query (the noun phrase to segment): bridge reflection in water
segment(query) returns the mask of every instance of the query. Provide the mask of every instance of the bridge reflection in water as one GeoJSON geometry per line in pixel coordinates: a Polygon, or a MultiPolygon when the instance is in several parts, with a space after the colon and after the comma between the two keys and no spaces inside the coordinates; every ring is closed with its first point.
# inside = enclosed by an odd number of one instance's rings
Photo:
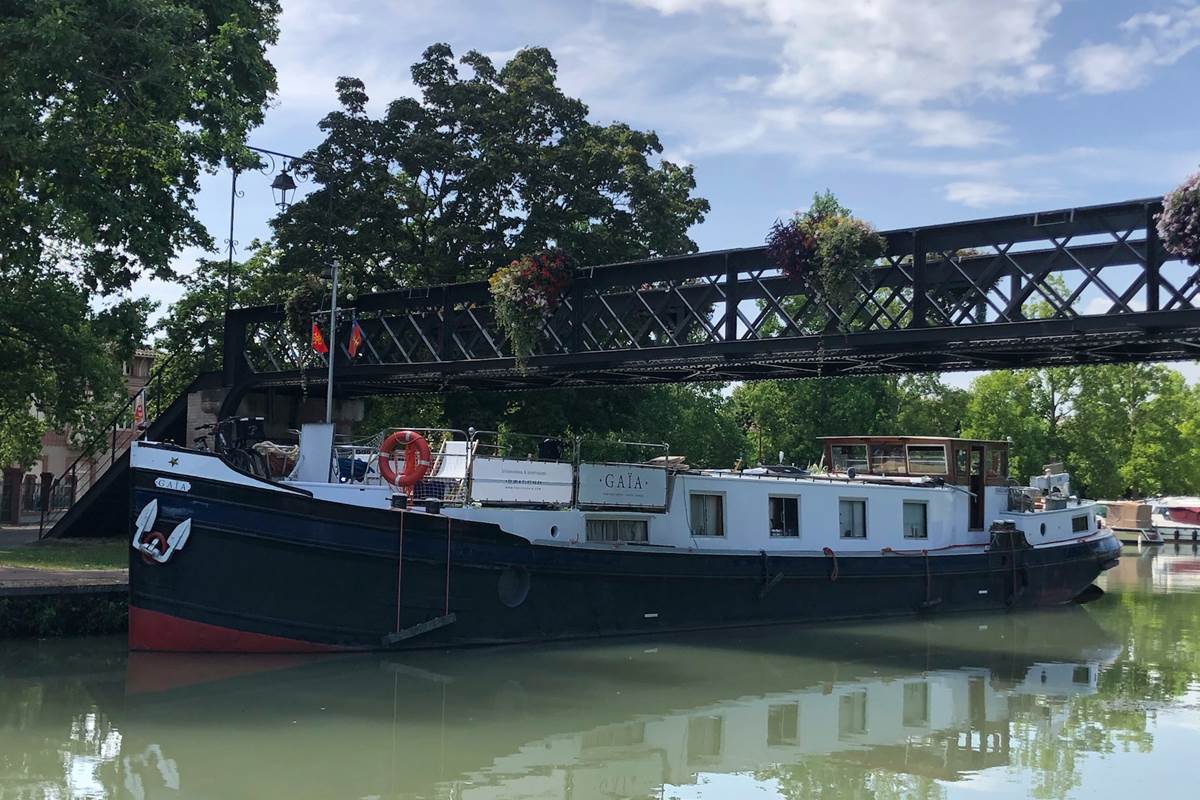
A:
{"type": "Polygon", "coordinates": [[[1080,607],[1059,612],[712,634],[688,638],[379,657],[230,657],[133,654],[126,659],[119,642],[108,642],[111,670],[97,668],[95,644],[58,642],[8,649],[3,657],[0,797],[326,797],[579,798],[652,797],[726,773],[766,783],[787,797],[821,789],[854,795],[883,776],[913,790],[1015,762],[1016,751],[1059,741],[1076,704],[1097,694],[1099,676],[1123,651],[1122,642],[1080,607]]]}

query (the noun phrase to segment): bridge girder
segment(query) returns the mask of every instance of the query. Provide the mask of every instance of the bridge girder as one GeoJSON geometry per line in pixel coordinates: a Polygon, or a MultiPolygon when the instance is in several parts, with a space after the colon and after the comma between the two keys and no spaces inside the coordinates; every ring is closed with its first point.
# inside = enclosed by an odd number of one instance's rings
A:
{"type": "MultiPolygon", "coordinates": [[[[359,297],[354,311],[367,337],[364,352],[354,361],[346,351],[348,320],[334,334],[335,384],[339,395],[517,389],[841,376],[1192,359],[1200,356],[1197,270],[1163,255],[1153,223],[1161,202],[1156,198],[1052,212],[1044,212],[883,232],[889,246],[849,305],[817,307],[805,280],[783,277],[760,246],[580,269],[561,305],[545,322],[539,350],[520,368],[492,316],[486,282],[415,288],[359,297]]],[[[227,317],[223,372],[233,401],[253,386],[289,390],[325,382],[325,362],[287,330],[282,307],[236,309],[227,317]]]]}

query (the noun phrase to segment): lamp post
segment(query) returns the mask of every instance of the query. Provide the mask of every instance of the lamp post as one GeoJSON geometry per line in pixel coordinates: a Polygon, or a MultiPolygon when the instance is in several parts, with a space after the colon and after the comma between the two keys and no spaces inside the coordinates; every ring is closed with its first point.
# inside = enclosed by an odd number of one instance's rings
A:
{"type": "MultiPolygon", "coordinates": [[[[303,157],[248,145],[242,145],[248,150],[267,157],[267,162],[259,167],[258,171],[265,175],[275,170],[276,158],[280,159],[279,171],[274,177],[270,185],[274,204],[281,214],[286,212],[293,202],[297,184],[293,175],[296,164],[303,164],[332,171],[332,167],[327,164],[303,157]]],[[[242,168],[235,165],[232,169],[232,176],[230,202],[229,235],[227,241],[227,280],[225,302],[225,310],[227,314],[232,306],[233,258],[238,242],[234,237],[236,200],[244,195],[244,191],[238,191],[238,181],[242,168]]]]}
{"type": "MultiPolygon", "coordinates": [[[[297,163],[333,171],[330,165],[304,157],[246,145],[242,145],[248,150],[267,157],[268,162],[257,170],[265,175],[275,170],[275,159],[280,158],[281,164],[270,185],[274,204],[280,213],[284,213],[291,207],[297,187],[293,174],[297,163]]],[[[325,421],[332,424],[333,400],[333,377],[335,360],[338,277],[338,262],[334,258],[328,273],[331,278],[330,345],[328,356],[328,371],[325,421]]],[[[245,195],[237,189],[240,167],[233,167],[230,202],[230,221],[227,260],[227,279],[225,303],[226,315],[232,309],[233,258],[237,242],[234,237],[236,199],[245,195]]],[[[331,193],[329,211],[332,222],[332,197],[331,193]]]]}

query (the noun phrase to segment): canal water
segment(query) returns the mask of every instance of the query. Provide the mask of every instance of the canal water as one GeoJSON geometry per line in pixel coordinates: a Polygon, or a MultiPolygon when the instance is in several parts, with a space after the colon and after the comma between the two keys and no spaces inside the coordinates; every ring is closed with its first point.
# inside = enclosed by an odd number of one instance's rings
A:
{"type": "Polygon", "coordinates": [[[121,639],[0,643],[0,798],[443,798],[447,800],[667,798],[1067,798],[1196,798],[1200,755],[1200,557],[1191,544],[1138,553],[1129,549],[1103,582],[1108,594],[1091,605],[1047,612],[767,630],[549,647],[350,657],[202,657],[125,653],[121,639]]]}

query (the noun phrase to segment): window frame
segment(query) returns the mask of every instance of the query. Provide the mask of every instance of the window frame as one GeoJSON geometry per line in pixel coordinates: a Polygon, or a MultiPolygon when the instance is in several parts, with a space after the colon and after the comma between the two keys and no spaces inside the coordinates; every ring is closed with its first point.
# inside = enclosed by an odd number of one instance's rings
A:
{"type": "Polygon", "coordinates": [[[930,724],[931,710],[931,695],[929,682],[924,679],[919,681],[908,681],[903,684],[901,695],[901,724],[907,728],[928,728],[930,724]],[[916,688],[920,687],[921,702],[920,717],[914,717],[910,712],[909,701],[916,688]]]}
{"type": "Polygon", "coordinates": [[[695,490],[689,489],[687,494],[688,498],[688,516],[687,520],[690,536],[696,538],[710,538],[723,539],[727,538],[727,492],[722,490],[695,490]],[[692,500],[696,495],[705,496],[712,496],[720,498],[720,533],[698,533],[694,530],[691,510],[692,500]]]}
{"type": "MultiPolygon", "coordinates": [[[[801,532],[801,496],[797,494],[786,494],[770,493],[768,497],[768,533],[770,538],[787,539],[799,539],[801,532]],[[795,533],[787,532],[786,527],[783,533],[776,533],[771,526],[771,503],[776,500],[787,501],[793,501],[795,505],[795,533]]],[[[784,515],[784,522],[786,526],[786,509],[784,515]]]]}
{"type": "Polygon", "coordinates": [[[901,516],[902,530],[902,538],[910,540],[925,541],[929,540],[929,517],[928,513],[929,501],[925,500],[903,498],[902,501],[902,512],[901,516]],[[923,506],[923,531],[924,535],[920,536],[909,535],[905,515],[906,505],[923,506]]]}
{"type": "Polygon", "coordinates": [[[869,539],[869,521],[868,517],[869,509],[869,502],[868,498],[859,496],[848,496],[846,497],[838,496],[838,508],[839,520],[838,524],[839,532],[839,539],[864,540],[869,539]],[[857,502],[862,504],[863,510],[863,526],[862,524],[863,533],[861,536],[845,535],[842,530],[841,521],[841,504],[844,502],[857,502]]]}
{"type": "Polygon", "coordinates": [[[599,514],[592,513],[584,515],[584,542],[599,544],[611,544],[650,543],[649,532],[650,517],[646,515],[616,514],[599,514]],[[619,539],[614,540],[604,539],[590,539],[588,531],[589,523],[594,521],[613,522],[640,522],[645,527],[646,539],[625,540],[619,539]]]}
{"type": "Polygon", "coordinates": [[[1091,528],[1089,515],[1085,513],[1085,514],[1072,516],[1071,524],[1073,533],[1087,533],[1091,528]],[[1076,527],[1078,520],[1083,520],[1083,527],[1076,527]]]}
{"type": "Polygon", "coordinates": [[[767,741],[768,747],[786,746],[796,746],[800,740],[800,702],[794,701],[782,703],[773,703],[768,705],[767,730],[767,741]]]}
{"type": "Polygon", "coordinates": [[[839,695],[838,704],[838,738],[843,741],[853,737],[858,737],[866,735],[869,729],[869,695],[867,689],[855,689],[839,695]]]}
{"type": "Polygon", "coordinates": [[[887,475],[908,475],[907,448],[904,443],[878,442],[873,444],[868,448],[869,470],[870,474],[887,475]],[[895,469],[890,466],[884,469],[884,465],[894,465],[898,462],[899,468],[895,469]],[[875,448],[880,451],[878,462],[874,452],[875,448]],[[894,450],[899,450],[898,455],[894,450]],[[889,450],[894,451],[888,454],[889,450]]]}
{"type": "Polygon", "coordinates": [[[949,476],[951,465],[947,446],[944,444],[910,443],[905,445],[905,452],[907,475],[918,475],[949,476]],[[913,469],[913,463],[910,453],[913,448],[941,449],[942,453],[942,458],[943,470],[939,472],[917,471],[913,469]]]}
{"type": "Polygon", "coordinates": [[[843,472],[852,467],[857,471],[870,472],[870,456],[868,444],[864,443],[846,443],[840,444],[830,443],[830,470],[834,472],[843,472]],[[847,454],[842,463],[839,467],[834,454],[836,450],[841,449],[847,450],[852,448],[861,448],[862,455],[861,466],[850,463],[851,459],[847,454]]]}

